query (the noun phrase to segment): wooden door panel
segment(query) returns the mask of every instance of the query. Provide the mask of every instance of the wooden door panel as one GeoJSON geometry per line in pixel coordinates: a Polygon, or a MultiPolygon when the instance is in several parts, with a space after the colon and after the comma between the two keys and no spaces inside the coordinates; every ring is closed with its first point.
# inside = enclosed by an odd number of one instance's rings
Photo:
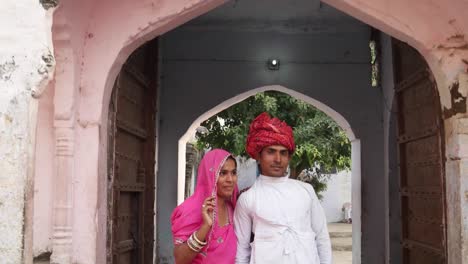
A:
{"type": "MultiPolygon", "coordinates": [[[[407,220],[408,222],[408,228],[407,237],[409,240],[419,242],[436,248],[440,248],[444,246],[443,242],[444,240],[444,231],[439,222],[434,220],[428,219],[427,214],[418,215],[413,211],[408,215],[410,215],[407,220]]],[[[419,202],[419,205],[423,205],[424,203],[419,202]]],[[[432,214],[430,218],[433,218],[432,214]]],[[[412,204],[417,203],[416,201],[412,204]]],[[[411,207],[409,210],[411,211],[411,207]]]]}
{"type": "Polygon", "coordinates": [[[444,143],[440,101],[433,77],[426,63],[419,53],[404,43],[394,40],[393,44],[396,90],[395,96],[397,105],[398,127],[398,143],[401,203],[402,241],[403,263],[408,264],[432,263],[443,264],[447,263],[446,226],[446,208],[444,175],[445,169],[444,143]]]}
{"type": "Polygon", "coordinates": [[[405,152],[406,162],[407,165],[420,165],[431,162],[437,161],[440,159],[439,150],[434,146],[438,146],[439,138],[436,134],[431,136],[425,137],[418,140],[414,140],[406,143],[403,146],[403,150],[401,150],[405,152]]]}
{"type": "Polygon", "coordinates": [[[414,218],[418,218],[425,221],[429,222],[429,219],[433,217],[432,222],[440,225],[443,223],[439,220],[443,218],[442,210],[443,212],[443,202],[440,198],[440,194],[434,194],[430,195],[426,194],[416,195],[418,194],[413,194],[407,204],[409,212],[409,217],[414,218]],[[425,201],[430,201],[432,206],[429,207],[425,206],[425,201]]]}
{"type": "Polygon", "coordinates": [[[432,253],[417,247],[413,248],[411,247],[410,249],[406,248],[403,253],[407,256],[408,263],[414,263],[435,264],[442,264],[446,263],[444,257],[443,259],[440,255],[434,254],[430,254],[432,253]]]}
{"type": "Polygon", "coordinates": [[[406,178],[405,185],[411,188],[420,187],[418,186],[427,187],[439,187],[443,185],[442,179],[439,176],[439,174],[442,169],[439,163],[428,162],[421,165],[411,165],[407,164],[406,167],[408,174],[413,175],[413,177],[406,178]]]}
{"type": "Polygon", "coordinates": [[[116,140],[116,151],[120,153],[124,153],[126,156],[133,157],[138,157],[139,153],[141,153],[142,150],[144,146],[144,142],[142,142],[139,138],[132,134],[126,131],[120,132],[119,130],[116,140]]]}
{"type": "Polygon", "coordinates": [[[109,166],[111,187],[109,192],[110,208],[109,225],[110,229],[108,243],[111,254],[108,254],[108,263],[117,264],[151,264],[153,260],[154,230],[154,193],[155,185],[154,174],[155,134],[156,124],[155,120],[156,102],[156,54],[157,47],[150,43],[136,50],[123,66],[115,84],[109,114],[110,121],[109,148],[109,166]]]}

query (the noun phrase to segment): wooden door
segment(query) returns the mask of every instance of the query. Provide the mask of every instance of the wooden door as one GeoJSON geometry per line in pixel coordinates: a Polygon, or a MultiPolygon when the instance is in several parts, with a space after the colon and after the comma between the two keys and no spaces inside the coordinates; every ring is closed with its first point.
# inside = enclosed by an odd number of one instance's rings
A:
{"type": "Polygon", "coordinates": [[[444,133],[440,102],[436,84],[429,68],[422,56],[414,49],[404,43],[394,40],[393,44],[395,77],[396,83],[395,92],[398,115],[398,141],[401,205],[403,264],[438,264],[447,263],[445,177],[445,170],[444,133]]]}
{"type": "Polygon", "coordinates": [[[109,118],[109,147],[108,151],[109,185],[108,199],[109,203],[108,240],[108,263],[117,264],[148,264],[153,262],[154,228],[154,216],[155,176],[154,171],[155,159],[156,101],[157,51],[156,40],[141,47],[133,53],[124,65],[115,83],[110,105],[109,118]]]}

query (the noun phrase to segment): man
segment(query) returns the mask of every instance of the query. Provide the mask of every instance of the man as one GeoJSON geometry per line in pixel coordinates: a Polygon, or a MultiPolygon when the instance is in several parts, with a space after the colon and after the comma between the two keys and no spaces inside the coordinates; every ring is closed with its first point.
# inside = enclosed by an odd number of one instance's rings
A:
{"type": "Polygon", "coordinates": [[[342,211],[344,212],[344,222],[348,223],[348,224],[352,223],[352,207],[351,203],[347,202],[345,203],[344,203],[342,207],[342,211]]]}
{"type": "Polygon", "coordinates": [[[234,214],[234,225],[238,241],[236,263],[327,264],[331,264],[331,247],[325,215],[317,197],[311,185],[289,178],[286,172],[290,160],[295,148],[292,128],[285,123],[276,118],[271,119],[268,114],[262,113],[251,123],[246,148],[250,156],[257,160],[261,174],[251,188],[240,195],[234,214]]]}

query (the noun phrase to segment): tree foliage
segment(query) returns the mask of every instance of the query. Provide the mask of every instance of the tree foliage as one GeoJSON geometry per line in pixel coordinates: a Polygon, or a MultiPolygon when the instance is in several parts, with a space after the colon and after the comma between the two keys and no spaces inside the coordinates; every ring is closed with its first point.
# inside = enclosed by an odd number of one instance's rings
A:
{"type": "Polygon", "coordinates": [[[349,169],[351,149],[349,140],[343,130],[330,118],[322,112],[307,103],[283,93],[275,91],[267,91],[252,96],[241,102],[226,109],[201,124],[209,130],[206,134],[197,133],[197,145],[198,149],[215,148],[221,148],[226,149],[236,155],[248,157],[245,148],[246,139],[250,123],[256,116],[263,112],[267,112],[272,116],[277,117],[293,127],[296,145],[296,150],[290,162],[291,173],[293,178],[302,172],[306,174],[303,179],[313,185],[318,194],[326,188],[326,182],[321,175],[336,170],[349,169]]]}

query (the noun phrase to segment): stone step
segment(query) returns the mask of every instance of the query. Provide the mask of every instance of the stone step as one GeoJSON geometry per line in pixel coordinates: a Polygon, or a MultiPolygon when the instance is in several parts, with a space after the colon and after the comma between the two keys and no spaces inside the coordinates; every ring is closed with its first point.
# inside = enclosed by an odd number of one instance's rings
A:
{"type": "Polygon", "coordinates": [[[334,251],[332,252],[333,256],[333,262],[331,263],[338,264],[352,264],[352,251],[334,251]]]}
{"type": "Polygon", "coordinates": [[[332,248],[335,251],[352,251],[352,238],[348,237],[334,237],[336,238],[331,238],[332,248]]]}
{"type": "Polygon", "coordinates": [[[330,238],[346,237],[352,237],[352,232],[329,232],[330,238]]]}

